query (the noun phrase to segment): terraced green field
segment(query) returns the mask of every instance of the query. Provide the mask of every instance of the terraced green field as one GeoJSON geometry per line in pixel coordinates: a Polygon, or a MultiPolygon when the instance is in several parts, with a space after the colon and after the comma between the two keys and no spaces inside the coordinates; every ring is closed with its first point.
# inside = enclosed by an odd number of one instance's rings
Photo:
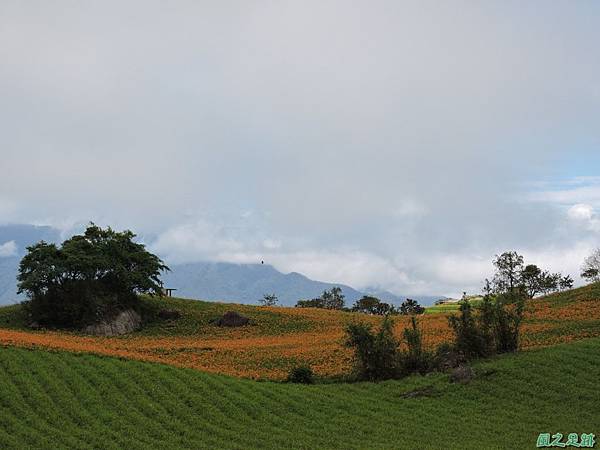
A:
{"type": "Polygon", "coordinates": [[[412,449],[431,448],[481,449],[492,448],[534,448],[539,432],[594,433],[600,436],[600,339],[595,338],[545,349],[505,356],[477,364],[477,378],[468,385],[450,384],[447,375],[439,374],[373,384],[324,384],[309,386],[242,380],[163,365],[89,355],[0,347],[0,448],[138,449],[147,448],[341,448],[349,449],[402,448],[412,449]],[[420,389],[426,394],[406,399],[403,394],[420,389]]]}

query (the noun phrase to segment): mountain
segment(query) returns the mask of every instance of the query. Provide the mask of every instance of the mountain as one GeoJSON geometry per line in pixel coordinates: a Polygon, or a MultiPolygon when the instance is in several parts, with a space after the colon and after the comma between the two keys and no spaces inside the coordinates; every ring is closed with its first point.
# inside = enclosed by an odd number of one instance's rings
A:
{"type": "MultiPolygon", "coordinates": [[[[336,286],[341,287],[346,299],[346,305],[350,306],[358,299],[366,294],[376,296],[382,300],[399,306],[407,296],[401,296],[376,288],[371,288],[360,291],[346,285],[312,280],[301,274],[293,272],[288,274],[280,272],[270,265],[254,264],[242,264],[207,262],[171,265],[172,271],[162,277],[166,287],[176,288],[175,295],[186,298],[254,304],[266,294],[276,294],[281,305],[293,307],[299,299],[310,299],[320,296],[322,292],[336,286]]],[[[16,294],[16,278],[20,259],[25,253],[27,246],[42,240],[49,242],[60,242],[60,232],[53,228],[28,225],[9,225],[0,227],[0,246],[14,240],[17,252],[3,256],[0,252],[0,304],[8,304],[20,301],[23,297],[16,294]]],[[[441,296],[409,296],[424,305],[432,304],[441,296]]]]}
{"type": "Polygon", "coordinates": [[[171,266],[172,272],[162,276],[166,287],[173,287],[177,289],[175,295],[180,297],[228,301],[256,304],[264,295],[273,293],[278,296],[280,304],[287,306],[293,306],[299,299],[309,299],[317,297],[325,290],[337,286],[341,287],[348,303],[362,297],[362,293],[346,285],[314,281],[301,274],[293,272],[285,275],[269,265],[255,264],[241,264],[206,262],[171,266]]]}
{"type": "MultiPolygon", "coordinates": [[[[316,281],[296,272],[285,274],[268,265],[256,264],[241,264],[206,262],[193,263],[171,266],[172,272],[162,276],[166,287],[172,287],[177,289],[176,296],[209,300],[220,300],[254,304],[266,294],[275,294],[279,299],[280,304],[286,306],[294,306],[299,299],[309,299],[317,297],[324,291],[336,286],[341,288],[346,298],[346,305],[350,306],[358,299],[367,294],[376,296],[382,300],[397,305],[401,304],[407,297],[395,295],[387,291],[373,288],[362,292],[344,284],[316,281]]],[[[442,296],[408,296],[425,305],[429,305],[442,296]]]]}

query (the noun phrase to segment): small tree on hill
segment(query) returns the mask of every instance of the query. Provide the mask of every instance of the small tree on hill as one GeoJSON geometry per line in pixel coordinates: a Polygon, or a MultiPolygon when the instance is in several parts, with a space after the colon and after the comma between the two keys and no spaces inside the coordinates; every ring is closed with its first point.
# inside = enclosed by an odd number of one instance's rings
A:
{"type": "Polygon", "coordinates": [[[43,241],[27,248],[28,252],[20,262],[18,278],[18,293],[27,293],[29,300],[25,305],[32,319],[42,325],[53,327],[77,327],[96,322],[129,307],[135,306],[138,293],[161,293],[162,285],[159,277],[161,272],[170,270],[158,257],[148,252],[142,244],[134,242],[135,235],[131,231],[115,232],[111,228],[103,229],[91,223],[83,235],[77,235],[65,241],[60,247],[43,241]]]}
{"type": "Polygon", "coordinates": [[[559,287],[561,291],[568,290],[573,288],[574,282],[573,278],[569,275],[565,275],[567,276],[562,277],[559,282],[559,287]]]}
{"type": "Polygon", "coordinates": [[[259,299],[259,303],[263,306],[275,306],[278,302],[278,297],[274,294],[265,294],[262,299],[259,299]]]}
{"type": "Polygon", "coordinates": [[[581,277],[592,283],[595,282],[600,282],[600,247],[599,249],[594,250],[592,254],[585,259],[582,269],[581,277]]]}

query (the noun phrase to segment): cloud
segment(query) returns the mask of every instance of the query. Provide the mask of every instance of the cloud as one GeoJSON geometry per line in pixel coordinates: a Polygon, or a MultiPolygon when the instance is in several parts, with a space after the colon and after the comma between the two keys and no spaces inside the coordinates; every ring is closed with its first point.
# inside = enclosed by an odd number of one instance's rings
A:
{"type": "Polygon", "coordinates": [[[9,241],[2,244],[0,246],[0,258],[5,257],[15,256],[17,253],[17,246],[15,242],[16,241],[9,241]]]}
{"type": "Polygon", "coordinates": [[[558,256],[596,238],[596,212],[600,206],[599,171],[600,61],[597,50],[600,30],[593,19],[600,11],[597,3],[465,4],[438,4],[434,9],[421,2],[352,3],[334,0],[329,2],[185,2],[168,9],[161,2],[37,3],[4,2],[0,8],[0,122],[0,155],[4,169],[0,182],[0,222],[52,223],[67,233],[90,221],[134,230],[171,261],[209,259],[248,262],[268,258],[284,270],[299,270],[315,277],[354,284],[373,283],[401,291],[453,293],[477,286],[486,259],[508,248],[535,252],[552,247],[558,256]],[[586,218],[584,209],[568,210],[584,204],[595,210],[586,218]]]}

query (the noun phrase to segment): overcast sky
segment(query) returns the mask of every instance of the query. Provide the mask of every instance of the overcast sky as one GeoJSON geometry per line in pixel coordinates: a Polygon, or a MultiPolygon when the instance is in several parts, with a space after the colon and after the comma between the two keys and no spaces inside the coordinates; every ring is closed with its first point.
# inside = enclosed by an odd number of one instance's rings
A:
{"type": "MultiPolygon", "coordinates": [[[[346,283],[358,288],[373,285],[404,294],[447,294],[478,291],[491,270],[493,254],[515,248],[532,262],[577,275],[583,258],[600,240],[600,2],[586,1],[412,1],[327,1],[29,2],[2,0],[0,10],[0,223],[50,224],[69,232],[89,221],[132,229],[171,263],[200,260],[270,263],[282,271],[298,271],[317,279],[346,283]]],[[[1,253],[15,252],[9,245],[1,253]]]]}

